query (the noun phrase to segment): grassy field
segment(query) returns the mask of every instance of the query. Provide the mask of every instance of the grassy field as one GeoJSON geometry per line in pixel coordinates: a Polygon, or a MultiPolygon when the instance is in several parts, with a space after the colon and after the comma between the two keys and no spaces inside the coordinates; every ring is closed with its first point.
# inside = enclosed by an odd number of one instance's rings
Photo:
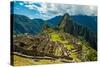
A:
{"type": "Polygon", "coordinates": [[[28,65],[32,65],[33,63],[32,59],[29,59],[25,58],[15,55],[13,55],[14,59],[14,66],[19,66],[28,65]]]}
{"type": "Polygon", "coordinates": [[[29,65],[33,65],[46,64],[53,64],[56,63],[54,64],[60,63],[64,63],[59,60],[60,59],[54,60],[42,59],[31,59],[22,57],[20,56],[14,55],[13,54],[14,59],[13,63],[14,61],[14,66],[22,66],[29,65]]]}

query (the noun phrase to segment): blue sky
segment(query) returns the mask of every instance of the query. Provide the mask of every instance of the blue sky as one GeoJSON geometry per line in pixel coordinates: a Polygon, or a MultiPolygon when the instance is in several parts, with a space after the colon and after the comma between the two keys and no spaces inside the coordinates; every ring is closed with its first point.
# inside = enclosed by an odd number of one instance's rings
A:
{"type": "Polygon", "coordinates": [[[97,7],[96,6],[92,6],[78,5],[73,5],[63,4],[49,3],[34,2],[30,1],[31,2],[27,1],[15,1],[11,3],[14,3],[13,8],[13,14],[17,14],[24,15],[32,19],[37,18],[43,19],[46,20],[52,18],[56,16],[66,14],[64,13],[69,13],[71,15],[81,15],[96,16],[97,14],[97,7]]]}

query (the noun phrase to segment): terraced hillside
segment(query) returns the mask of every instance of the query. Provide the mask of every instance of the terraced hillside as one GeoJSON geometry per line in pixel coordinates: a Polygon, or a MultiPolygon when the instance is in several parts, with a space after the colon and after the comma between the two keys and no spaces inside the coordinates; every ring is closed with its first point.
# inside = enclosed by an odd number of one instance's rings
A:
{"type": "MultiPolygon", "coordinates": [[[[78,62],[91,61],[95,61],[97,60],[96,51],[97,50],[95,50],[89,46],[89,43],[85,41],[82,37],[77,38],[74,36],[70,35],[70,34],[58,31],[56,31],[50,28],[47,29],[43,31],[45,32],[42,32],[42,33],[35,36],[28,34],[18,35],[14,35],[13,38],[14,39],[13,44],[13,55],[16,56],[13,58],[17,59],[16,57],[20,57],[21,58],[25,57],[24,60],[25,58],[30,60],[32,61],[26,61],[26,64],[23,64],[26,65],[27,65],[28,62],[32,64],[43,64],[58,63],[67,63],[78,62]],[[41,61],[45,61],[44,63],[41,61]]],[[[18,62],[21,60],[14,60],[14,62],[17,62],[13,65],[19,64],[19,65],[24,65],[22,64],[21,63],[23,62],[18,62]]]]}

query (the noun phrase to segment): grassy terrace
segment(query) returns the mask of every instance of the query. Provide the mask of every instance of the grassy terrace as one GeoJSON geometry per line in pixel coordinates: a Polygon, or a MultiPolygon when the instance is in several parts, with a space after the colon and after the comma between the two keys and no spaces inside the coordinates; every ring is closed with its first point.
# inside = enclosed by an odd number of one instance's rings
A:
{"type": "Polygon", "coordinates": [[[33,65],[46,64],[52,64],[56,63],[54,64],[59,63],[65,63],[60,61],[62,60],[59,59],[55,60],[43,59],[32,59],[21,57],[22,56],[13,55],[14,57],[14,66],[22,66],[29,65],[33,65]]]}
{"type": "Polygon", "coordinates": [[[19,66],[28,65],[32,65],[33,63],[32,59],[25,58],[20,56],[14,55],[13,54],[14,60],[14,66],[19,66]]]}
{"type": "MultiPolygon", "coordinates": [[[[63,36],[61,36],[61,33],[57,33],[53,32],[55,33],[50,33],[51,39],[51,41],[57,41],[61,42],[64,46],[64,48],[65,46],[67,50],[75,49],[73,45],[70,43],[69,42],[66,38],[65,40],[63,36]]],[[[73,59],[73,61],[80,62],[82,61],[77,58],[78,56],[78,54],[74,52],[70,52],[71,55],[70,55],[73,59]]],[[[62,34],[63,34],[63,33],[62,32],[62,34]]]]}

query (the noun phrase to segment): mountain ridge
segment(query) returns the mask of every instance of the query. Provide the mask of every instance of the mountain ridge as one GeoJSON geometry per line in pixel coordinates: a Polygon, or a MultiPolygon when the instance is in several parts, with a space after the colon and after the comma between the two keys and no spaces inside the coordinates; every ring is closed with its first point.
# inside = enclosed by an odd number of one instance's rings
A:
{"type": "MultiPolygon", "coordinates": [[[[94,33],[89,31],[91,30],[88,29],[84,26],[77,23],[73,20],[71,16],[70,17],[67,13],[65,14],[64,15],[64,16],[57,16],[49,20],[45,21],[41,19],[29,19],[29,18],[22,15],[17,15],[19,17],[16,18],[16,13],[15,15],[11,15],[11,16],[13,19],[13,23],[14,29],[13,30],[16,34],[16,32],[19,33],[27,33],[34,34],[34,35],[39,33],[43,31],[43,27],[47,24],[49,27],[54,28],[58,28],[59,25],[62,21],[64,17],[65,16],[68,15],[69,17],[68,21],[69,23],[64,27],[63,27],[65,32],[69,33],[76,36],[83,36],[86,40],[92,44],[93,44],[92,47],[96,49],[97,50],[96,46],[97,47],[96,45],[94,47],[94,43],[95,45],[96,43],[96,35],[92,34],[94,33]],[[95,42],[91,42],[94,41],[95,41],[95,42]],[[91,36],[93,35],[95,36],[91,36]],[[94,40],[91,40],[92,39],[94,40]]],[[[65,23],[67,22],[65,21],[64,21],[65,23]]]]}

